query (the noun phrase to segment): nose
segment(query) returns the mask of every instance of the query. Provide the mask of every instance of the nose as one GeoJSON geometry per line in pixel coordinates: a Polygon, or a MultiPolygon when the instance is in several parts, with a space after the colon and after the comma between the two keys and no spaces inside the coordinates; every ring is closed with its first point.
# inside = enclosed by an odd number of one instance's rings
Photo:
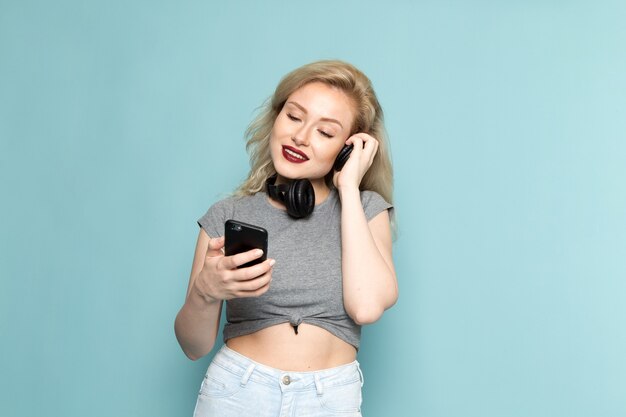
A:
{"type": "Polygon", "coordinates": [[[299,146],[303,146],[307,144],[306,143],[304,140],[300,139],[302,137],[300,136],[292,136],[292,138],[291,138],[295,145],[299,146]]]}
{"type": "Polygon", "coordinates": [[[295,145],[300,146],[305,146],[309,144],[307,130],[305,126],[300,127],[302,128],[296,130],[293,134],[291,138],[295,145]]]}

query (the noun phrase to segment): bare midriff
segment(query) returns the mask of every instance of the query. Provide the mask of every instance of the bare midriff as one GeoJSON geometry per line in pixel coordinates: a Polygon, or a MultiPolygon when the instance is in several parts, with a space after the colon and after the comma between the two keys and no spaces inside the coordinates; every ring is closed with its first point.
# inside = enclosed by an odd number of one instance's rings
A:
{"type": "Polygon", "coordinates": [[[280,370],[301,372],[320,370],[339,366],[353,362],[356,358],[356,348],[320,327],[303,323],[298,326],[298,335],[288,322],[263,329],[252,334],[236,337],[228,340],[226,344],[231,349],[257,362],[280,370]]]}

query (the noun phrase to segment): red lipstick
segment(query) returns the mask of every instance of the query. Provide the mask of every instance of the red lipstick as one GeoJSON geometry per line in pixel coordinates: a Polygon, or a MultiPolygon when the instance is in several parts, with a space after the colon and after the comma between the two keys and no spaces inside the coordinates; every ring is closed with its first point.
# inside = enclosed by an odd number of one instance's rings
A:
{"type": "Polygon", "coordinates": [[[292,147],[283,144],[282,149],[282,154],[284,158],[290,162],[295,163],[301,163],[306,162],[309,158],[302,152],[292,147]]]}

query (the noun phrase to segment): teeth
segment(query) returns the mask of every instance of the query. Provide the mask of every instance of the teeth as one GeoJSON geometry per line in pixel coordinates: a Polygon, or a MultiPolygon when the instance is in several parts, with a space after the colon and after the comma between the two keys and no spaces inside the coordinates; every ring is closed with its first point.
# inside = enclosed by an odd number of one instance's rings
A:
{"type": "Polygon", "coordinates": [[[307,160],[303,156],[292,151],[286,148],[284,148],[285,152],[294,157],[303,160],[307,160]]]}

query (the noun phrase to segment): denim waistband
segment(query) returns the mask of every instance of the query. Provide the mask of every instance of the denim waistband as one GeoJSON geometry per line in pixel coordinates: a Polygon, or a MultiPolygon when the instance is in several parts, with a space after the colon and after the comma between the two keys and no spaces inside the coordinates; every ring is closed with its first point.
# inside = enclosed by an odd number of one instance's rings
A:
{"type": "Polygon", "coordinates": [[[251,381],[274,387],[279,386],[282,391],[298,391],[315,390],[321,395],[325,387],[339,386],[360,381],[363,386],[363,377],[358,360],[350,363],[336,367],[314,371],[297,372],[280,370],[257,362],[231,349],[225,343],[212,360],[214,364],[241,378],[241,384],[244,385],[251,381]]]}

